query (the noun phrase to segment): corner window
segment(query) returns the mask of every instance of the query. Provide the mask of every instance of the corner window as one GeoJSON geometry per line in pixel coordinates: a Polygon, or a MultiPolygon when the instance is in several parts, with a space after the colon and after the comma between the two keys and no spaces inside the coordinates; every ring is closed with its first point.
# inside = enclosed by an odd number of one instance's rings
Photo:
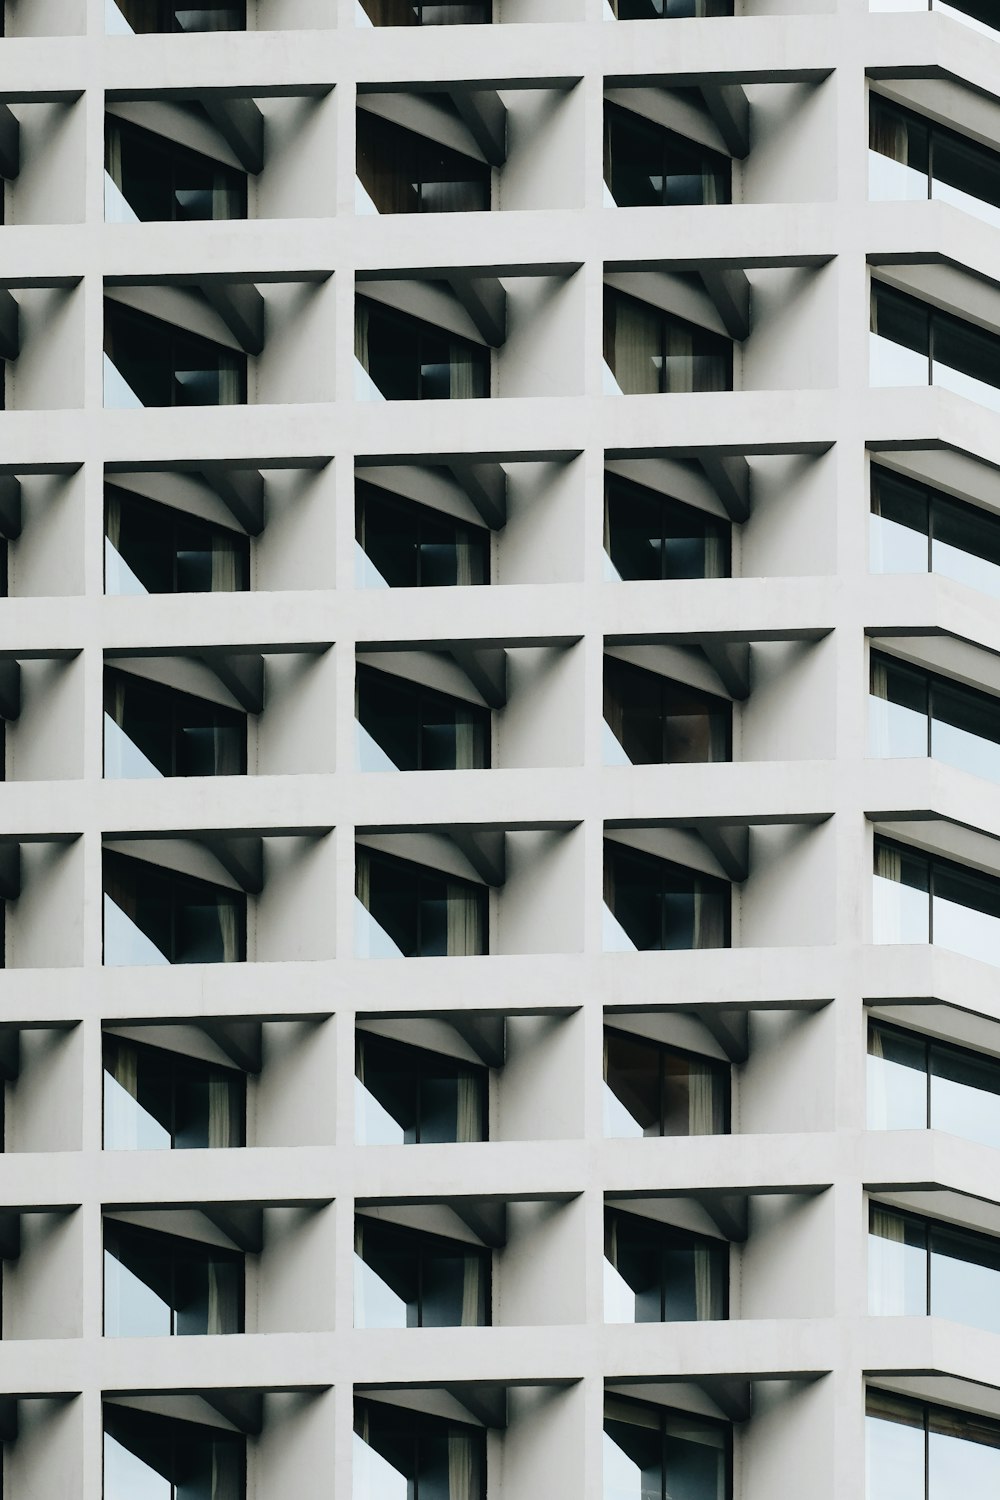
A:
{"type": "Polygon", "coordinates": [[[1000,880],[949,860],[928,855],[877,837],[875,844],[873,934],[875,943],[931,943],[995,966],[1000,960],[1000,880]]]}
{"type": "Polygon", "coordinates": [[[1000,1147],[1000,1061],[957,1046],[878,1023],[869,1026],[867,1081],[867,1123],[869,1129],[936,1129],[990,1146],[1000,1147]]]}
{"type": "Polygon", "coordinates": [[[871,570],[880,573],[933,573],[948,577],[993,597],[1000,597],[1000,517],[931,488],[873,465],[871,473],[871,570]]]}
{"type": "Polygon", "coordinates": [[[956,1495],[987,1496],[1000,1491],[1000,1423],[988,1417],[911,1400],[869,1388],[866,1407],[867,1500],[895,1500],[899,1496],[925,1497],[929,1500],[955,1500],[956,1495]]]}

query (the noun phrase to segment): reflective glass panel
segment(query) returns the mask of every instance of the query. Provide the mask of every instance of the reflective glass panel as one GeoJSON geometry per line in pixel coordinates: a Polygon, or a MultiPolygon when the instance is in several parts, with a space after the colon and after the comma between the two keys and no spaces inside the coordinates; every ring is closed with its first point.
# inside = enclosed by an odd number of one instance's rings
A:
{"type": "Polygon", "coordinates": [[[898,1401],[871,1390],[868,1396],[868,1412],[866,1420],[866,1500],[923,1500],[925,1475],[925,1433],[922,1407],[898,1401]]]}
{"type": "Polygon", "coordinates": [[[924,1225],[876,1204],[870,1206],[870,1224],[868,1248],[868,1274],[869,1310],[872,1315],[893,1316],[924,1316],[927,1312],[927,1239],[924,1225]]]}
{"type": "Polygon", "coordinates": [[[358,1038],[356,1054],[356,1135],[360,1144],[386,1144],[472,1142],[487,1139],[488,1070],[421,1048],[366,1035],[358,1038]]]}
{"type": "Polygon", "coordinates": [[[930,1123],[928,1117],[927,1043],[922,1039],[872,1024],[869,1029],[867,1072],[867,1123],[869,1129],[924,1129],[930,1123]]]}

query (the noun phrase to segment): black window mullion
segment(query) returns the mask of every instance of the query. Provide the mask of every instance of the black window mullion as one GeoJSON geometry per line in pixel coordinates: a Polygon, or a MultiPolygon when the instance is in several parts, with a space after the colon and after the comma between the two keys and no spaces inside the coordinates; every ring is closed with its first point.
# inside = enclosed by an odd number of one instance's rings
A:
{"type": "Polygon", "coordinates": [[[930,1500],[929,1477],[929,1407],[925,1405],[923,1413],[924,1429],[924,1500],[930,1500]]]}
{"type": "Polygon", "coordinates": [[[931,1061],[931,1043],[925,1040],[924,1044],[925,1072],[925,1128],[932,1128],[932,1084],[931,1061]]]}
{"type": "Polygon", "coordinates": [[[935,861],[931,858],[927,858],[928,882],[928,944],[934,944],[934,898],[935,876],[935,861]]]}
{"type": "Polygon", "coordinates": [[[934,678],[929,674],[925,674],[926,690],[926,716],[927,720],[926,731],[926,747],[928,759],[932,757],[933,749],[934,687],[934,678]]]}
{"type": "Polygon", "coordinates": [[[933,544],[935,528],[935,520],[937,509],[937,503],[930,492],[925,492],[926,498],[928,523],[927,530],[927,571],[930,575],[933,571],[933,544]]]}

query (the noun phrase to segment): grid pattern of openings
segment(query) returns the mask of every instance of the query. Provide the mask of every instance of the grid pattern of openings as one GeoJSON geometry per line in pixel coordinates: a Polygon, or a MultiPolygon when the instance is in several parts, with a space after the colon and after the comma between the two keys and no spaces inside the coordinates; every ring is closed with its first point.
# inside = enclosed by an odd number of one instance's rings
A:
{"type": "Polygon", "coordinates": [[[1000,691],[996,605],[1000,592],[1000,24],[988,0],[604,0],[3,0],[0,80],[0,995],[0,1441],[4,1500],[775,1500],[981,1500],[999,1493],[1000,1150],[1000,691]]]}

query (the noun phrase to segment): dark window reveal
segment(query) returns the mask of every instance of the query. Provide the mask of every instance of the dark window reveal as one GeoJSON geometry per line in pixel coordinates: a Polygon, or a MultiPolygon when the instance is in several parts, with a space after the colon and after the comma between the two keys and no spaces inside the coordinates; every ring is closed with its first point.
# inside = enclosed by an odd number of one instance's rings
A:
{"type": "MultiPolygon", "coordinates": [[[[415,1500],[486,1500],[486,1430],[384,1402],[356,1398],[354,1412],[354,1431],[364,1444],[372,1449],[406,1480],[408,1498],[415,1500]]],[[[357,1493],[378,1494],[377,1485],[368,1489],[362,1485],[357,1493]]]]}
{"type": "Polygon", "coordinates": [[[604,1079],[606,1091],[605,1134],[612,1136],[679,1136],[728,1133],[730,1129],[730,1072],[728,1064],[675,1049],[647,1038],[607,1028],[604,1041],[604,1079]]]}
{"type": "Polygon", "coordinates": [[[357,175],[380,213],[484,211],[490,208],[491,171],[488,165],[361,108],[357,116],[357,175]]]}
{"type": "Polygon", "coordinates": [[[879,282],[873,282],[871,298],[871,332],[923,357],[927,363],[927,384],[940,383],[937,366],[985,385],[1000,389],[1000,339],[984,329],[879,282]]]}
{"type": "Polygon", "coordinates": [[[357,667],[357,715],[359,722],[399,770],[476,769],[490,766],[490,715],[489,710],[369,667],[357,667]]]}
{"type": "Polygon", "coordinates": [[[208,1063],[187,1054],[105,1033],[103,1040],[103,1063],[105,1075],[104,1149],[137,1149],[144,1145],[168,1149],[221,1149],[246,1145],[246,1075],[238,1069],[208,1063]],[[118,1108],[119,1096],[126,1109],[118,1108]]]}
{"type": "Polygon", "coordinates": [[[115,0],[116,5],[135,34],[183,32],[241,31],[246,29],[246,0],[205,0],[200,4],[192,4],[190,0],[115,0]]]}
{"type": "Polygon", "coordinates": [[[142,407],[201,406],[244,404],[247,398],[247,355],[109,300],[105,305],[105,354],[142,407]]]}
{"type": "Polygon", "coordinates": [[[249,587],[250,543],[246,535],[131,494],[123,496],[110,487],[105,495],[105,530],[107,549],[105,588],[108,593],[145,592],[154,593],[224,592],[245,590],[249,587]]]}
{"type": "Polygon", "coordinates": [[[606,841],[604,865],[604,902],[635,948],[642,951],[717,948],[730,946],[731,887],[727,881],[606,841]]]}
{"type": "Polygon", "coordinates": [[[630,1322],[659,1322],[720,1320],[728,1317],[729,1267],[729,1246],[725,1242],[684,1231],[643,1216],[614,1209],[605,1209],[605,1258],[634,1297],[634,1316],[630,1322]]]}
{"type": "MultiPolygon", "coordinates": [[[[404,1303],[407,1327],[488,1326],[491,1320],[491,1252],[467,1243],[358,1215],[355,1222],[355,1254],[404,1303]]],[[[382,1324],[375,1309],[355,1308],[361,1315],[358,1326],[397,1326],[382,1324]]]]}
{"type": "Polygon", "coordinates": [[[105,1279],[105,1335],[123,1337],[154,1333],[175,1336],[236,1334],[244,1331],[245,1290],[244,1257],[240,1252],[106,1218],[104,1225],[105,1279]],[[127,1290],[128,1277],[137,1279],[153,1294],[137,1317],[127,1290]]]}
{"type": "MultiPolygon", "coordinates": [[[[106,726],[105,775],[114,774],[115,746],[108,738],[117,728],[163,776],[210,776],[247,774],[247,715],[198,697],[137,678],[128,673],[105,668],[104,711],[110,724],[106,726]],[[109,749],[112,763],[109,770],[109,749]]],[[[129,774],[126,764],[119,773],[125,776],[129,774]]]]}
{"type": "MultiPolygon", "coordinates": [[[[488,1072],[485,1067],[465,1063],[436,1052],[360,1033],[356,1045],[356,1074],[359,1084],[396,1126],[386,1144],[397,1138],[402,1144],[474,1142],[487,1139],[488,1072]]],[[[374,1143],[366,1132],[365,1143],[374,1143]]]]}
{"type": "Polygon", "coordinates": [[[482,585],[489,582],[490,534],[486,528],[458,521],[440,511],[396,498],[361,480],[356,483],[356,536],[361,547],[382,579],[391,587],[420,587],[482,585]]]}
{"type": "MultiPolygon", "coordinates": [[[[926,197],[961,202],[968,197],[1000,209],[1000,154],[961,134],[872,94],[870,101],[870,149],[925,179],[926,197]]],[[[906,181],[918,187],[915,176],[906,181]]]]}
{"type": "Polygon", "coordinates": [[[153,1493],[161,1492],[164,1479],[171,1484],[175,1499],[242,1500],[246,1493],[246,1439],[243,1434],[220,1427],[108,1403],[104,1403],[104,1492],[108,1500],[125,1500],[129,1493],[134,1494],[134,1462],[124,1467],[131,1484],[128,1489],[118,1483],[119,1449],[123,1448],[148,1468],[153,1493]]]}
{"type": "Polygon", "coordinates": [[[490,394],[490,350],[485,346],[446,332],[409,315],[390,310],[363,297],[356,298],[355,349],[356,357],[385,400],[423,400],[485,398],[490,394]]]}
{"type": "Polygon", "coordinates": [[[621,1397],[605,1398],[604,1440],[606,1496],[620,1493],[616,1473],[621,1472],[621,1484],[626,1493],[634,1495],[634,1474],[637,1467],[642,1476],[641,1500],[732,1500],[732,1439],[730,1426],[723,1422],[621,1397]]]}
{"type": "Polygon", "coordinates": [[[731,202],[732,163],[728,157],[691,141],[621,106],[605,103],[604,171],[605,181],[618,207],[670,205],[674,206],[724,204],[731,202]]]}
{"type": "Polygon", "coordinates": [[[419,0],[361,0],[365,12],[374,26],[488,24],[492,19],[492,0],[438,0],[434,3],[423,3],[419,0]]]}
{"type": "MultiPolygon", "coordinates": [[[[104,851],[104,894],[171,964],[233,962],[246,960],[246,894],[227,889],[112,851],[104,851]]],[[[104,962],[111,965],[121,960],[109,948],[106,931],[104,962]]]]}
{"type": "Polygon", "coordinates": [[[605,658],[604,695],[604,718],[632,764],[717,762],[731,759],[732,706],[730,702],[610,656],[605,658]]]}
{"type": "Polygon", "coordinates": [[[733,389],[733,345],[730,339],[699,326],[607,286],[604,304],[604,357],[623,394],[713,392],[733,389]]]}
{"type": "Polygon", "coordinates": [[[483,955],[487,950],[487,894],[484,886],[405,860],[358,848],[357,855],[356,895],[374,920],[404,957],[483,955]]]}
{"type": "Polygon", "coordinates": [[[713,578],[730,576],[731,529],[728,522],[617,476],[607,475],[605,482],[605,549],[622,580],[713,578]]]}
{"type": "Polygon", "coordinates": [[[998,516],[874,465],[871,471],[872,569],[878,572],[932,572],[942,574],[996,596],[1000,596],[1000,520],[998,516]]]}
{"type": "Polygon", "coordinates": [[[670,19],[723,17],[735,15],[733,0],[611,0],[612,9],[618,20],[670,19]]]}
{"type": "Polygon", "coordinates": [[[140,221],[171,221],[244,219],[247,214],[247,175],[155,133],[108,116],[105,134],[105,167],[110,178],[140,221]]]}

